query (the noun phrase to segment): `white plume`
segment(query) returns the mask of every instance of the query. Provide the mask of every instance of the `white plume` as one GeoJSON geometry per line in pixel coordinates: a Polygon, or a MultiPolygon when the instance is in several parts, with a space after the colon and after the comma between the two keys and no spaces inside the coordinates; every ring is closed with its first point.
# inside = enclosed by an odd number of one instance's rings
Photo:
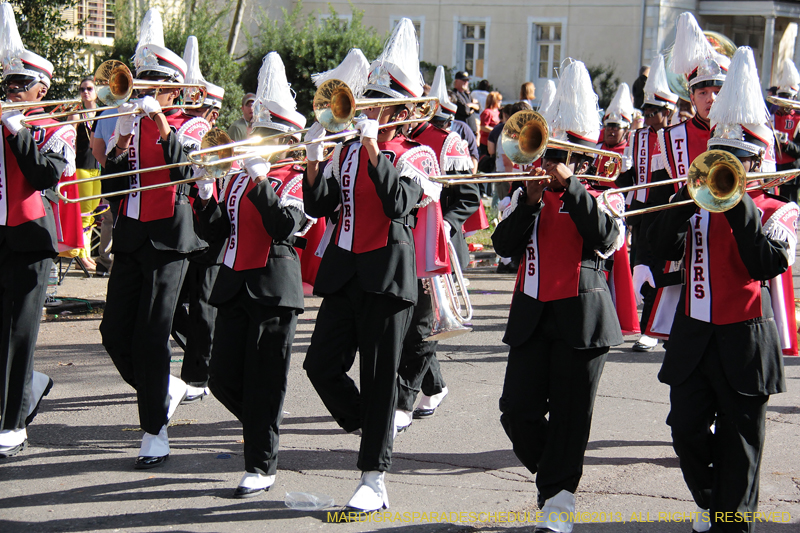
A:
{"type": "Polygon", "coordinates": [[[548,113],[548,110],[552,105],[555,99],[556,89],[555,82],[551,79],[547,79],[541,94],[538,112],[544,116],[548,113]]]}
{"type": "Polygon", "coordinates": [[[205,81],[200,70],[199,61],[199,44],[197,38],[194,36],[189,36],[184,51],[183,59],[187,66],[185,81],[188,84],[192,84],[201,83],[205,81]]]}
{"type": "Polygon", "coordinates": [[[5,64],[11,59],[20,56],[25,49],[16,24],[13,8],[9,3],[3,1],[2,6],[0,25],[0,63],[5,64]]]}
{"type": "Polygon", "coordinates": [[[164,48],[163,24],[160,12],[155,8],[150,8],[145,14],[139,30],[139,38],[136,51],[137,56],[142,46],[149,44],[153,44],[164,48]]]}
{"type": "Polygon", "coordinates": [[[672,51],[673,57],[671,64],[674,73],[688,75],[704,60],[718,55],[713,50],[691,12],[684,12],[678,17],[675,44],[672,51]]]}
{"type": "Polygon", "coordinates": [[[593,89],[591,78],[583,62],[568,59],[569,63],[562,71],[554,101],[545,117],[553,131],[561,130],[582,133],[597,131],[600,126],[598,103],[598,98],[593,89]]]}
{"type": "Polygon", "coordinates": [[[285,66],[278,52],[272,51],[264,57],[263,62],[258,75],[258,89],[256,95],[256,102],[274,101],[285,109],[296,110],[296,103],[288,82],[285,71],[285,66]]]}
{"type": "Polygon", "coordinates": [[[363,93],[367,84],[367,80],[369,73],[369,62],[361,50],[357,48],[352,48],[342,62],[336,68],[320,73],[312,74],[312,80],[318,88],[324,82],[330,79],[336,79],[345,82],[350,88],[356,98],[360,97],[363,93]]]}
{"type": "Polygon", "coordinates": [[[709,114],[709,119],[712,126],[719,124],[727,125],[738,124],[761,124],[769,120],[769,114],[762,96],[759,78],[752,50],[748,47],[739,47],[736,52],[731,63],[726,80],[717,96],[709,114]]]}

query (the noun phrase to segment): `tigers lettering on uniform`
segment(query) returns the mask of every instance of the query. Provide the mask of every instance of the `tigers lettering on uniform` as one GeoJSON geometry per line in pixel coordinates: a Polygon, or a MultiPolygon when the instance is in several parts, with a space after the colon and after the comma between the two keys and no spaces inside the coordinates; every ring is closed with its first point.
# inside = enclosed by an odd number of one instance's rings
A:
{"type": "Polygon", "coordinates": [[[356,146],[351,146],[346,156],[341,175],[340,185],[342,206],[339,233],[337,240],[337,245],[344,249],[352,251],[353,237],[353,231],[355,222],[354,215],[353,195],[359,167],[360,143],[356,146]]]}

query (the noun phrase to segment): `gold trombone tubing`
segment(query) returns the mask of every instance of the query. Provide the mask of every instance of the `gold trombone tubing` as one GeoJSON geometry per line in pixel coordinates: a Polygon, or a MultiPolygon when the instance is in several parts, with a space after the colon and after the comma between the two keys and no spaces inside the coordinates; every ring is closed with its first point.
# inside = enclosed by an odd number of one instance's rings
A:
{"type": "Polygon", "coordinates": [[[795,100],[791,99],[774,96],[767,96],[766,99],[767,102],[783,107],[793,109],[800,110],[800,101],[795,100]]]}
{"type": "Polygon", "coordinates": [[[61,188],[66,186],[77,185],[84,183],[105,180],[159,170],[166,170],[186,166],[192,164],[189,162],[182,162],[173,164],[163,165],[146,169],[98,176],[65,182],[60,182],[56,189],[57,194],[60,199],[67,203],[74,203],[129,194],[135,192],[141,192],[171,186],[194,182],[201,178],[191,178],[173,181],[130,189],[71,199],[67,197],[61,192],[61,188]]]}
{"type": "MultiPolygon", "coordinates": [[[[493,173],[465,175],[453,175],[431,176],[430,180],[447,186],[467,184],[494,183],[505,182],[545,180],[554,179],[551,175],[535,176],[525,172],[501,172],[499,173],[493,173]]],[[[617,178],[604,176],[590,175],[576,175],[577,178],[601,182],[614,182],[617,178]]]]}

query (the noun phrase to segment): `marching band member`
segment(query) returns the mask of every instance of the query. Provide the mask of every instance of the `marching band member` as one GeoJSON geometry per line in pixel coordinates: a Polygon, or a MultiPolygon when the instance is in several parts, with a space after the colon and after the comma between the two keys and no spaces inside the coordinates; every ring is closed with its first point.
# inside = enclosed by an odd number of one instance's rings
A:
{"type": "MultiPolygon", "coordinates": [[[[181,286],[186,273],[189,255],[205,250],[208,246],[195,234],[192,207],[188,197],[189,185],[180,185],[130,193],[122,199],[115,222],[113,238],[114,266],[108,285],[106,306],[100,328],[103,344],[124,380],[136,389],[140,424],[145,433],[135,464],[135,469],[149,469],[163,464],[169,458],[168,422],[177,406],[186,396],[186,383],[170,374],[170,333],[181,286]]],[[[118,118],[115,135],[110,142],[106,169],[110,173],[141,169],[186,161],[184,142],[190,147],[195,141],[183,140],[176,134],[191,117],[176,108],[162,113],[162,106],[172,105],[180,92],[179,88],[155,90],[155,96],[147,96],[119,107],[121,111],[140,111],[118,118]]],[[[160,15],[154,8],[145,14],[134,60],[137,77],[145,80],[183,83],[187,67],[181,57],[164,47],[160,15]]],[[[189,165],[169,170],[154,171],[104,181],[104,193],[191,178],[192,170],[189,165]]]]}
{"type": "MultiPolygon", "coordinates": [[[[650,228],[649,237],[654,255],[667,260],[685,259],[685,279],[659,378],[670,387],[670,413],[667,419],[685,481],[701,513],[694,523],[694,531],[753,532],[754,522],[717,521],[717,513],[755,513],[758,504],[759,468],[765,435],[765,419],[769,395],[786,391],[778,319],[771,304],[776,304],[766,282],[787,273],[795,258],[798,206],[759,190],[746,194],[736,206],[723,213],[710,213],[691,204],[661,212],[650,228]]],[[[729,152],[740,159],[745,171],[758,171],[773,134],[768,124],[768,113],[762,98],[759,79],[751,49],[743,46],[734,55],[730,72],[708,116],[715,127],[707,148],[729,152]]],[[[675,200],[689,199],[685,186],[676,195],[675,200]]]]}
{"type": "MultiPolygon", "coordinates": [[[[645,127],[634,132],[632,147],[632,168],[620,175],[615,184],[621,187],[649,184],[654,180],[654,174],[663,171],[664,166],[659,139],[660,132],[667,126],[670,113],[675,107],[679,97],[669,91],[663,57],[657,56],[645,85],[644,113],[645,127]]],[[[664,264],[653,259],[650,253],[646,237],[647,228],[651,219],[647,215],[626,220],[630,225],[632,234],[633,290],[637,303],[643,305],[640,324],[641,337],[633,346],[633,351],[646,352],[654,350],[658,342],[656,338],[644,334],[656,294],[656,287],[662,284],[655,281],[664,269],[664,264]]],[[[654,204],[654,189],[641,189],[632,193],[631,208],[637,209],[654,204]]]]}
{"type": "MultiPolygon", "coordinates": [[[[398,401],[395,423],[399,433],[409,427],[413,418],[429,418],[448,393],[436,354],[437,341],[425,341],[431,333],[435,318],[431,298],[424,294],[422,279],[436,275],[449,275],[453,264],[437,264],[435,257],[445,259],[450,255],[445,239],[450,239],[458,255],[457,260],[463,269],[469,262],[469,254],[462,229],[464,222],[476,211],[481,202],[479,186],[466,184],[442,188],[439,202],[434,201],[419,210],[417,225],[414,229],[415,246],[417,263],[419,300],[415,306],[411,324],[405,339],[398,372],[398,401]],[[427,385],[418,409],[413,408],[422,386],[427,385]],[[437,228],[429,233],[436,239],[428,236],[430,227],[437,228]],[[426,269],[425,264],[438,266],[426,269]]],[[[438,127],[430,122],[423,122],[410,131],[409,138],[431,148],[438,155],[439,169],[442,174],[471,173],[472,162],[465,143],[458,134],[438,127]]],[[[442,124],[455,115],[456,105],[449,101],[443,67],[439,66],[436,71],[429,95],[439,98],[436,116],[442,124]]]]}
{"type": "MultiPolygon", "coordinates": [[[[27,428],[35,416],[42,398],[49,393],[54,382],[47,375],[33,371],[34,355],[52,260],[58,254],[60,220],[54,216],[55,199],[45,194],[62,179],[75,175],[74,128],[67,126],[60,128],[28,129],[21,123],[27,114],[43,114],[43,108],[30,107],[23,113],[13,109],[2,112],[2,167],[0,171],[0,284],[2,331],[0,352],[0,458],[12,457],[27,447],[27,428]]],[[[48,91],[53,73],[53,63],[25,49],[18,31],[12,6],[5,2],[0,5],[0,60],[3,66],[2,83],[10,103],[42,101],[48,91]]],[[[35,125],[52,124],[54,119],[34,120],[35,125]]],[[[77,194],[76,186],[66,194],[77,194]]],[[[80,217],[75,222],[80,234],[80,217]]]]}
{"type": "MultiPolygon", "coordinates": [[[[598,149],[615,152],[622,155],[622,168],[618,169],[621,174],[631,168],[631,158],[628,146],[628,134],[633,118],[634,109],[629,87],[625,82],[618,87],[616,94],[606,110],[603,120],[603,141],[597,144],[598,149]]],[[[607,157],[601,156],[596,159],[594,166],[597,170],[598,175],[610,177],[611,173],[606,171],[607,157]]]]}
{"type": "MultiPolygon", "coordinates": [[[[384,473],[390,469],[397,393],[396,378],[403,342],[418,298],[413,235],[414,210],[425,192],[436,188],[427,178],[438,165],[434,152],[405,138],[398,127],[379,128],[391,121],[407,119],[411,110],[405,105],[391,105],[392,100],[420,96],[423,90],[413,23],[405,17],[397,24],[380,57],[372,65],[365,97],[385,98],[388,106],[365,109],[365,117],[354,124],[361,140],[338,145],[330,162],[322,169],[318,163],[322,154],[309,150],[303,193],[307,213],[314,217],[331,216],[340,211],[317,276],[314,292],[323,298],[304,365],[308,377],[338,424],[348,432],[363,430],[357,467],[362,471],[361,481],[346,507],[366,513],[389,506],[384,473]],[[360,357],[360,392],[346,373],[353,364],[357,349],[360,357]]],[[[323,130],[314,126],[305,140],[318,139],[323,130]]]]}
{"type": "MultiPolygon", "coordinates": [[[[209,301],[218,308],[210,371],[210,387],[217,399],[242,422],[244,434],[245,473],[234,492],[236,498],[251,497],[269,490],[276,477],[279,435],[297,315],[303,312],[304,305],[299,256],[295,249],[301,230],[314,222],[305,217],[302,196],[302,166],[290,165],[270,171],[271,164],[259,157],[251,157],[244,160],[245,170],[230,177],[219,203],[214,198],[214,180],[199,181],[200,201],[207,205],[200,215],[209,231],[212,242],[222,234],[226,237],[223,261],[209,301]]],[[[270,52],[264,59],[260,72],[254,111],[253,134],[263,136],[300,130],[305,126],[306,119],[298,112],[286,78],[284,66],[277,52],[270,52]]]]}
{"type": "MultiPolygon", "coordinates": [[[[209,298],[219,270],[225,239],[221,238],[214,241],[208,241],[209,247],[203,254],[191,256],[173,321],[172,337],[184,351],[180,378],[187,384],[187,392],[182,404],[190,403],[201,399],[207,394],[208,372],[216,313],[216,308],[210,304],[209,298]]],[[[202,138],[216,122],[222,105],[224,89],[205,80],[200,72],[199,61],[199,45],[196,36],[188,36],[183,59],[187,65],[186,84],[203,84],[206,88],[206,95],[201,107],[185,111],[192,118],[183,123],[177,133],[181,144],[192,149],[200,149],[202,138]]],[[[186,101],[191,101],[189,94],[196,89],[188,88],[183,90],[187,95],[186,101]]],[[[196,196],[198,188],[192,185],[190,196],[196,196]]],[[[215,184],[215,197],[219,186],[215,184]]],[[[195,175],[205,170],[195,170],[195,175]]]]}
{"type": "MultiPolygon", "coordinates": [[[[800,156],[800,112],[792,108],[780,106],[776,109],[772,118],[772,122],[780,150],[777,155],[776,166],[777,170],[787,170],[793,168],[796,161],[800,156]]],[[[794,63],[793,56],[798,28],[796,23],[790,23],[784,33],[779,46],[778,71],[775,84],[778,88],[776,96],[794,101],[800,89],[800,75],[794,63]]],[[[797,202],[798,196],[798,180],[796,178],[780,186],[780,192],[782,196],[791,201],[797,202]]]]}
{"type": "MultiPolygon", "coordinates": [[[[539,504],[545,517],[534,530],[569,533],[572,529],[571,514],[575,512],[575,493],[582,474],[583,457],[588,442],[594,399],[609,347],[621,344],[623,340],[606,278],[610,267],[608,259],[625,241],[622,226],[581,182],[579,176],[587,171],[593,158],[575,152],[568,162],[565,150],[547,149],[541,168],[534,168],[533,175],[550,175],[550,180],[528,181],[525,189],[520,189],[492,237],[496,249],[502,256],[522,256],[504,340],[510,347],[503,391],[500,401],[501,422],[519,459],[536,477],[539,504]]],[[[555,137],[593,148],[599,138],[597,99],[584,63],[574,60],[563,69],[555,101],[546,116],[555,137]]],[[[621,195],[611,194],[615,208],[625,209],[621,195]]]]}

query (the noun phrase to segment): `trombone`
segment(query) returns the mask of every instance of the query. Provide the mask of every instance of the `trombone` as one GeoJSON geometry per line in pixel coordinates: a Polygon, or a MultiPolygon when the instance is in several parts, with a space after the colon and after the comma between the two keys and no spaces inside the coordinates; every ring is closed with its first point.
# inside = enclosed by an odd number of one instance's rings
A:
{"type": "MultiPolygon", "coordinates": [[[[574,151],[608,158],[605,170],[611,175],[580,175],[579,178],[600,182],[615,182],[620,172],[622,160],[619,153],[584,146],[551,138],[546,120],[537,111],[523,111],[516,112],[507,122],[502,130],[501,139],[503,150],[510,160],[521,165],[527,165],[542,157],[548,148],[567,150],[567,162],[574,151]]],[[[523,181],[547,180],[552,176],[534,176],[526,172],[501,172],[494,173],[451,176],[432,176],[431,180],[446,185],[452,185],[523,181]]]]}
{"type": "MultiPolygon", "coordinates": [[[[64,100],[49,100],[18,102],[0,102],[0,116],[7,111],[15,111],[38,107],[63,106],[79,104],[82,101],[79,99],[68,99],[64,100]]],[[[52,116],[50,114],[42,114],[41,118],[52,116]]]]}
{"type": "MultiPolygon", "coordinates": [[[[59,113],[36,115],[27,118],[23,123],[27,127],[32,127],[30,121],[48,118],[56,119],[77,114],[99,113],[116,108],[128,101],[135,90],[193,88],[190,94],[191,104],[166,106],[162,110],[177,109],[197,109],[201,107],[206,96],[206,87],[202,84],[191,84],[134,79],[130,70],[123,62],[115,60],[109,60],[101,64],[95,72],[94,81],[98,97],[107,106],[59,113]]],[[[55,127],[80,123],[92,120],[111,118],[141,113],[141,109],[136,111],[123,112],[90,118],[86,117],[78,119],[37,126],[41,128],[55,127]]],[[[81,99],[60,101],[71,103],[80,103],[81,99]]],[[[60,102],[52,102],[47,105],[52,105],[60,102]]]]}
{"type": "Polygon", "coordinates": [[[422,116],[391,122],[380,126],[380,130],[404,125],[430,121],[433,117],[438,106],[438,99],[434,97],[427,97],[396,99],[355,99],[351,90],[346,83],[334,78],[323,83],[316,91],[313,104],[315,115],[319,123],[332,134],[310,142],[306,141],[300,143],[260,146],[248,151],[217,158],[216,152],[238,147],[260,144],[278,138],[305,132],[308,128],[291,132],[272,135],[263,138],[255,137],[234,143],[230,141],[212,149],[193,152],[188,156],[192,163],[202,167],[221,166],[224,170],[223,175],[233,162],[251,156],[269,157],[277,153],[294,150],[316,143],[327,143],[353,135],[353,131],[346,131],[351,125],[356,111],[376,107],[387,107],[412,104],[422,104],[426,106],[422,116]]]}
{"type": "Polygon", "coordinates": [[[775,104],[780,107],[790,108],[791,109],[800,110],[800,101],[798,101],[793,99],[777,97],[778,96],[768,96],[764,99],[769,103],[775,104]]]}
{"type": "Polygon", "coordinates": [[[724,212],[736,206],[747,191],[767,189],[781,185],[800,174],[800,170],[790,170],[767,173],[753,172],[746,173],[739,159],[729,152],[721,150],[709,150],[697,156],[690,166],[687,178],[678,178],[628,187],[604,191],[600,199],[615,217],[623,217],[639,215],[663,210],[694,203],[700,208],[713,213],[724,212]],[[619,193],[623,194],[633,191],[666,185],[685,183],[691,199],[651,206],[622,213],[617,212],[608,201],[607,194],[619,193]],[[751,186],[747,182],[762,182],[751,186]]]}
{"type": "MultiPolygon", "coordinates": [[[[185,166],[192,165],[191,161],[163,165],[137,170],[127,171],[59,183],[55,191],[61,200],[67,203],[73,203],[135,193],[194,182],[204,177],[195,177],[156,184],[84,197],[70,198],[64,195],[61,191],[62,187],[129,176],[155,171],[168,170],[185,166]]],[[[203,138],[201,142],[201,149],[206,149],[220,144],[228,136],[219,130],[211,129],[203,138]],[[224,138],[214,134],[213,132],[223,133],[224,138]]]]}

